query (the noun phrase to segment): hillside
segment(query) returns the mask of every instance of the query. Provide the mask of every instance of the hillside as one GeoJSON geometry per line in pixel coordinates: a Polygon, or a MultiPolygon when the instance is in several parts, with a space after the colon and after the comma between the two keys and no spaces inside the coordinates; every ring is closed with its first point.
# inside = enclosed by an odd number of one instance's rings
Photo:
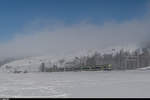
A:
{"type": "MultiPolygon", "coordinates": [[[[72,61],[74,57],[89,56],[90,56],[96,52],[93,49],[92,51],[88,50],[89,51],[84,51],[72,54],[73,55],[69,55],[58,57],[44,56],[32,57],[28,57],[21,59],[10,62],[5,64],[0,67],[0,72],[12,72],[17,71],[26,72],[24,71],[29,72],[39,72],[41,64],[42,63],[44,63],[47,68],[51,67],[55,64],[59,67],[64,67],[64,63],[70,61],[72,61]],[[60,64],[59,60],[60,60],[63,59],[66,61],[62,64],[62,63],[60,64]]],[[[101,50],[101,54],[110,54],[114,55],[121,50],[121,47],[115,47],[115,49],[111,48],[109,48],[101,50]]],[[[127,48],[124,50],[129,50],[131,51],[135,49],[133,49],[127,48]]]]}

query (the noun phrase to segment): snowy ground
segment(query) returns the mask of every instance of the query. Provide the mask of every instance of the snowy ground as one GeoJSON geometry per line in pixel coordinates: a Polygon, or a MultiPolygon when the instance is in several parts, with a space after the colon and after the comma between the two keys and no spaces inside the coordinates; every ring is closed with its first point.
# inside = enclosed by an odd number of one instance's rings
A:
{"type": "Polygon", "coordinates": [[[62,72],[42,73],[29,73],[25,74],[21,73],[22,74],[4,73],[0,73],[0,97],[20,97],[24,98],[29,97],[34,97],[41,98],[39,97],[46,98],[57,97],[61,98],[68,97],[88,97],[88,98],[92,97],[96,98],[97,97],[107,98],[114,97],[118,98],[119,97],[150,97],[150,70],[144,71],[137,70],[133,71],[118,71],[104,72],[100,71],[82,72],[62,72]]]}

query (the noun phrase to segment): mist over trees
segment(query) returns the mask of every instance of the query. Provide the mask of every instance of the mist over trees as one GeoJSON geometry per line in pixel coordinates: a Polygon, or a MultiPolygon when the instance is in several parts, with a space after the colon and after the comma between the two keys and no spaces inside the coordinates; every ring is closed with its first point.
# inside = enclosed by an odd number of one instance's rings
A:
{"type": "MultiPolygon", "coordinates": [[[[95,68],[98,66],[101,67],[104,65],[111,64],[112,71],[113,70],[122,70],[133,69],[145,67],[150,65],[150,49],[148,48],[139,48],[134,51],[130,52],[131,51],[122,49],[121,50],[116,52],[115,54],[113,53],[107,53],[101,54],[101,53],[96,51],[95,53],[91,55],[75,57],[72,60],[68,61],[64,60],[66,59],[61,59],[56,63],[52,65],[51,70],[45,67],[45,68],[47,72],[52,71],[52,69],[56,71],[67,71],[74,70],[72,71],[78,70],[82,70],[84,66],[90,69],[95,68]]],[[[41,69],[42,72],[45,69],[41,69]]],[[[40,65],[43,66],[43,63],[40,65]]]]}

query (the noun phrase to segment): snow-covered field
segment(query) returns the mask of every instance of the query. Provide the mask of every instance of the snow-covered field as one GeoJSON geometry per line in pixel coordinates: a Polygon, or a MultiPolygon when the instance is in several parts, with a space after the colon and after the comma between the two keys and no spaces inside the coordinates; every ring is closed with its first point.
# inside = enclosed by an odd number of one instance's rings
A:
{"type": "Polygon", "coordinates": [[[18,74],[8,73],[0,73],[0,97],[20,97],[24,98],[29,97],[34,97],[41,98],[39,97],[46,98],[57,97],[62,98],[67,97],[71,98],[82,97],[88,97],[88,98],[92,97],[96,98],[97,97],[107,98],[114,97],[118,98],[119,97],[150,97],[150,70],[145,71],[147,70],[142,71],[138,70],[134,70],[130,71],[117,71],[105,72],[101,71],[73,72],[62,72],[42,73],[28,73],[24,74],[22,73],[18,74]]]}

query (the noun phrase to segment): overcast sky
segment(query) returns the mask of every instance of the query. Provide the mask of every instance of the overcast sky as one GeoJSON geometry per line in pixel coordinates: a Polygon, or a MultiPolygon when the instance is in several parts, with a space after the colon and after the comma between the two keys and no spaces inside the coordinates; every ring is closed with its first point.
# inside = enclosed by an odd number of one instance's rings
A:
{"type": "Polygon", "coordinates": [[[0,0],[0,9],[1,13],[0,20],[0,28],[1,26],[0,35],[0,58],[9,57],[40,55],[55,55],[57,56],[71,54],[83,51],[94,50],[99,50],[110,47],[121,46],[131,46],[129,47],[141,46],[145,42],[149,41],[150,33],[150,2],[143,0],[123,0],[125,1],[117,0],[79,0],[19,0],[0,0]]]}

